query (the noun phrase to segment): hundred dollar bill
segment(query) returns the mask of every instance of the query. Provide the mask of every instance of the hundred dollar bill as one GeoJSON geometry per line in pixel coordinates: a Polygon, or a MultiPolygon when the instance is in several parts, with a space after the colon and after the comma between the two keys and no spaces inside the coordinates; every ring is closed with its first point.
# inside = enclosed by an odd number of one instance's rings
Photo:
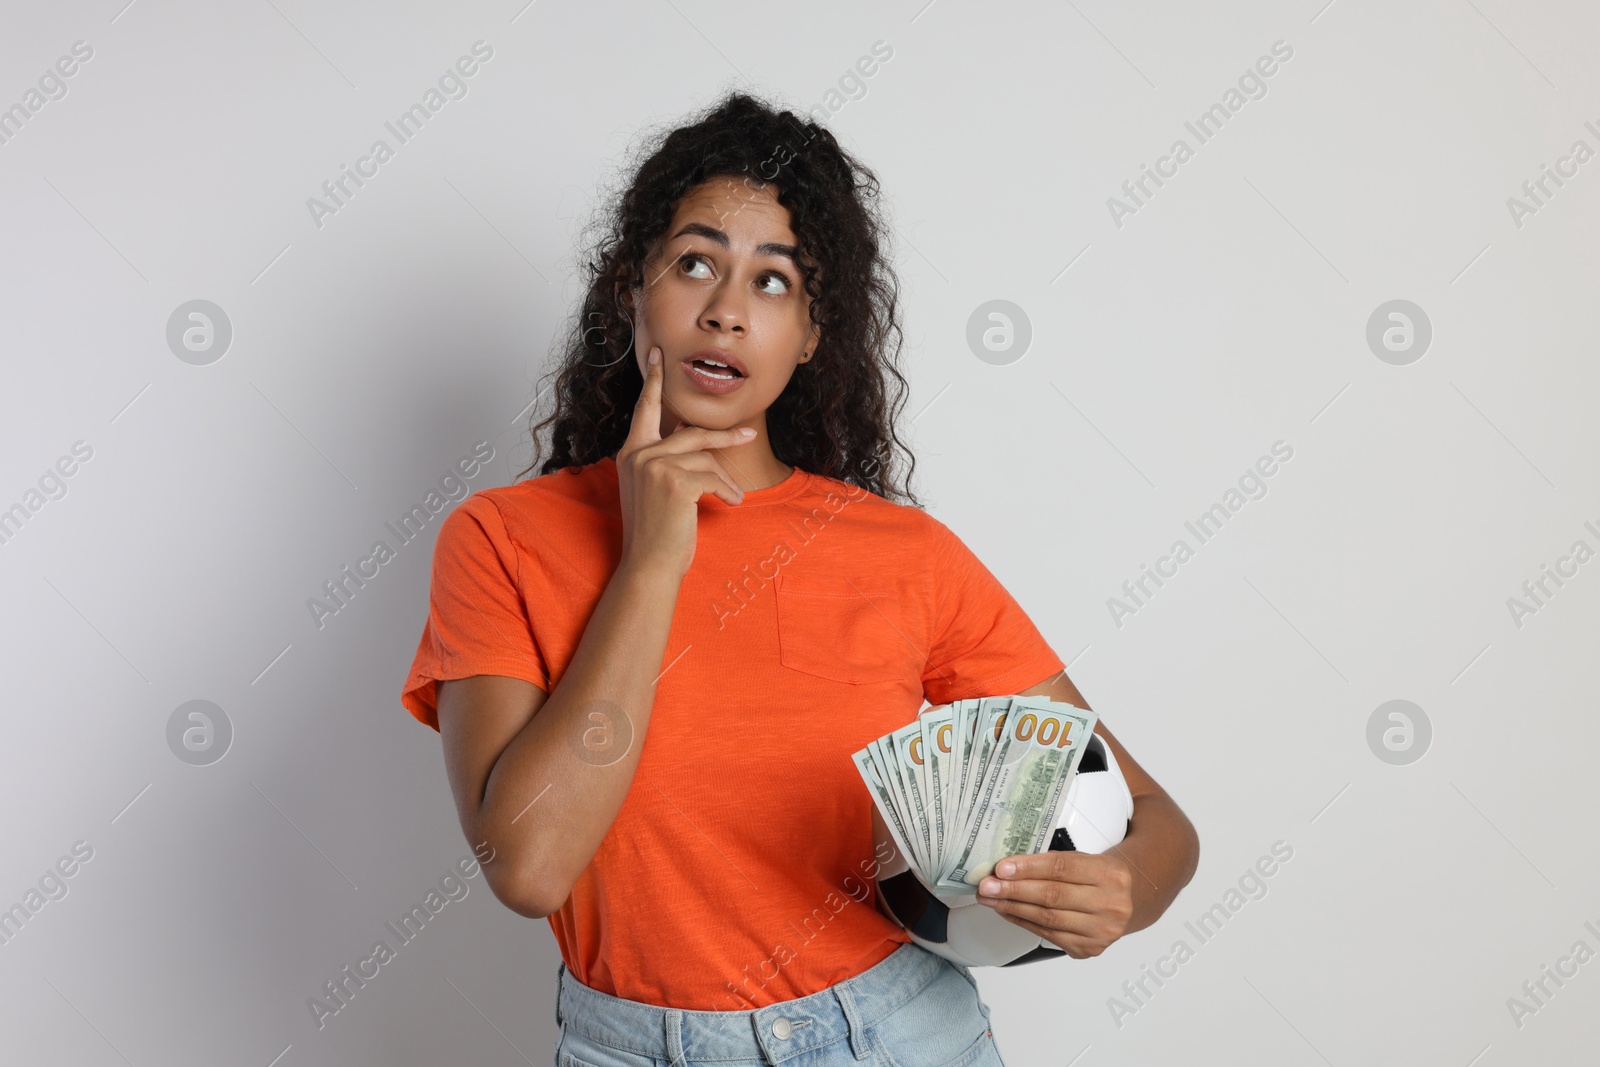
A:
{"type": "Polygon", "coordinates": [[[995,752],[1003,738],[1007,713],[1014,698],[1010,696],[981,698],[975,710],[974,733],[970,755],[973,764],[961,802],[961,813],[959,817],[958,845],[947,859],[940,876],[946,876],[963,854],[964,843],[968,840],[974,820],[982,813],[994,765],[995,752]]]}
{"type": "Polygon", "coordinates": [[[881,750],[891,769],[893,786],[896,790],[908,829],[913,835],[912,843],[920,860],[919,869],[926,869],[931,860],[929,839],[925,819],[919,805],[915,801],[914,780],[917,773],[902,745],[896,740],[895,733],[891,732],[882,739],[881,750]]]}
{"type": "Polygon", "coordinates": [[[931,799],[921,782],[921,765],[923,761],[921,725],[919,721],[914,721],[888,734],[891,749],[900,766],[902,782],[906,790],[911,819],[920,831],[920,842],[923,847],[922,871],[932,870],[934,851],[929,804],[931,799]]]}
{"type": "Polygon", "coordinates": [[[924,778],[928,786],[929,810],[933,842],[932,869],[937,870],[942,864],[947,844],[949,800],[948,788],[949,760],[951,748],[951,710],[947,705],[927,709],[919,717],[922,734],[921,750],[925,769],[924,778]]]}
{"type": "MultiPolygon", "coordinates": [[[[951,843],[958,839],[956,821],[960,813],[958,785],[962,769],[960,762],[962,754],[960,711],[954,703],[949,708],[949,722],[947,727],[943,727],[939,735],[947,739],[948,751],[941,748],[945,811],[945,836],[947,853],[951,843]]],[[[944,866],[945,858],[941,857],[940,868],[944,866]]]]}
{"type": "Polygon", "coordinates": [[[920,715],[911,725],[916,728],[909,731],[905,743],[905,755],[909,761],[909,769],[915,775],[918,793],[926,807],[920,814],[925,821],[925,830],[928,842],[928,857],[930,862],[934,862],[937,855],[938,843],[931,811],[931,803],[934,797],[931,787],[925,744],[925,719],[920,715]]]}
{"type": "Polygon", "coordinates": [[[1057,743],[1057,747],[1070,748],[1067,766],[1064,773],[1052,782],[1044,807],[1044,812],[1030,846],[996,856],[995,863],[1006,854],[1036,853],[1045,849],[1059,819],[1067,790],[1078,769],[1087,743],[1092,736],[1098,719],[1098,713],[1065,703],[1042,699],[1046,710],[1065,719],[1062,729],[1065,740],[1057,743]]]}
{"type": "MultiPolygon", "coordinates": [[[[982,701],[975,699],[962,699],[952,703],[952,749],[951,768],[946,785],[948,793],[947,840],[953,843],[963,840],[963,821],[966,814],[965,797],[968,791],[969,778],[973,775],[977,759],[974,741],[977,735],[977,714],[982,701]]],[[[942,857],[939,867],[934,873],[936,878],[942,876],[954,857],[950,854],[955,850],[951,846],[942,857]]]]}
{"type": "Polygon", "coordinates": [[[926,869],[927,860],[922,847],[922,831],[915,823],[914,814],[908,801],[908,792],[904,786],[900,766],[895,757],[890,734],[871,742],[867,747],[879,770],[900,824],[904,828],[907,847],[904,851],[908,862],[919,869],[926,869]]]}
{"type": "Polygon", "coordinates": [[[961,846],[967,839],[974,819],[980,816],[983,809],[982,792],[988,782],[996,748],[1001,740],[1008,711],[1014,696],[995,696],[971,700],[968,705],[970,718],[966,746],[964,782],[956,799],[958,814],[954,822],[953,842],[938,872],[939,878],[946,878],[961,855],[961,846]]]}
{"type": "Polygon", "coordinates": [[[958,817],[961,811],[961,801],[966,775],[971,762],[969,756],[973,734],[973,719],[971,710],[977,701],[963,699],[953,702],[950,706],[952,716],[950,769],[947,782],[948,798],[947,828],[952,839],[959,839],[958,817]]]}
{"type": "Polygon", "coordinates": [[[1094,712],[1038,697],[1014,697],[1010,701],[986,763],[986,772],[968,818],[958,855],[936,888],[970,893],[1002,857],[1037,851],[1055,820],[1067,784],[1075,770],[1098,716],[1094,712]]]}
{"type": "Polygon", "coordinates": [[[891,790],[884,780],[883,773],[869,747],[853,752],[853,760],[874,802],[883,816],[884,822],[890,832],[899,851],[909,864],[915,865],[915,853],[910,846],[911,837],[896,804],[891,790]]]}

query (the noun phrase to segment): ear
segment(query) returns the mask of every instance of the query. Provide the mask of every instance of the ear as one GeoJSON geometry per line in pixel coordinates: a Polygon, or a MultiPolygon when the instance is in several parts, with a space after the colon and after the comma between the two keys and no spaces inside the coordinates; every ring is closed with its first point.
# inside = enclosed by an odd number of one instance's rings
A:
{"type": "Polygon", "coordinates": [[[613,283],[613,305],[630,318],[634,312],[634,294],[631,288],[625,287],[622,279],[616,279],[613,283]]]}
{"type": "Polygon", "coordinates": [[[641,293],[637,288],[626,285],[619,279],[613,283],[613,302],[616,313],[628,323],[630,330],[636,333],[638,328],[638,317],[642,308],[641,293]]]}
{"type": "Polygon", "coordinates": [[[808,337],[800,362],[807,362],[814,358],[821,336],[821,329],[819,325],[813,324],[808,333],[808,337]]]}

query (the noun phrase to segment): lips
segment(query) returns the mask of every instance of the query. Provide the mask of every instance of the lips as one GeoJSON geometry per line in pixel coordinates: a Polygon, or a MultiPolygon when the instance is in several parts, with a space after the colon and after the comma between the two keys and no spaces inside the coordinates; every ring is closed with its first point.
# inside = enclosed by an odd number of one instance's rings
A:
{"type": "Polygon", "coordinates": [[[707,349],[692,353],[681,362],[686,378],[700,392],[713,395],[727,394],[739,388],[748,375],[747,369],[738,358],[730,353],[714,349],[707,349]]]}
{"type": "Polygon", "coordinates": [[[711,348],[692,352],[685,360],[690,363],[697,364],[710,376],[719,376],[734,374],[741,378],[748,376],[748,370],[738,357],[727,351],[711,348]]]}

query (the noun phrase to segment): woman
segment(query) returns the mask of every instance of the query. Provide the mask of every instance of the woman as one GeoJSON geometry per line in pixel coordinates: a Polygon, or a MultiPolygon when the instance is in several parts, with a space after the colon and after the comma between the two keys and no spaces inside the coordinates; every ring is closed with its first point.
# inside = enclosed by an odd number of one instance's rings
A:
{"type": "MultiPolygon", "coordinates": [[[[535,478],[473,494],[440,527],[429,614],[402,700],[415,717],[439,730],[462,829],[493,852],[483,870],[496,897],[522,915],[548,919],[559,943],[557,1063],[612,1067],[780,1061],[937,1067],[1002,1063],[971,973],[924,950],[872,905],[871,803],[849,753],[914,718],[922,702],[1027,692],[1088,707],[1037,629],[981,562],[898,483],[894,419],[904,402],[895,283],[885,261],[876,180],[821,127],[737,93],[665,138],[637,170],[587,268],[588,290],[555,383],[553,411],[533,432],[552,426],[552,454],[535,478]]],[[[981,889],[984,902],[1080,959],[1155,921],[1193,873],[1199,847],[1189,820],[1100,723],[1136,798],[1127,840],[1109,855],[1049,853],[1003,861],[981,889]]]]}

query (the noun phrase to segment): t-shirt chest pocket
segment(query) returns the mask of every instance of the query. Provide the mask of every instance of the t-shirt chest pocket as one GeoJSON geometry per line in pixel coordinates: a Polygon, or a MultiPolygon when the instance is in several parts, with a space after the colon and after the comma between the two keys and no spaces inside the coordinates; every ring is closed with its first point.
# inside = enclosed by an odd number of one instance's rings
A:
{"type": "Polygon", "coordinates": [[[858,576],[780,573],[775,585],[780,661],[785,667],[818,677],[849,684],[895,681],[918,677],[922,658],[906,625],[899,590],[891,583],[858,576]]]}

